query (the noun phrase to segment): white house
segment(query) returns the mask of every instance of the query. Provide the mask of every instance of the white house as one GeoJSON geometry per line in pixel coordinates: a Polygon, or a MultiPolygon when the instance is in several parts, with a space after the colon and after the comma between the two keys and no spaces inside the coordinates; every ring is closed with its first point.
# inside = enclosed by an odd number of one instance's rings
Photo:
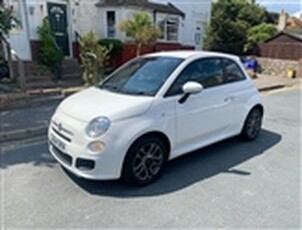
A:
{"type": "Polygon", "coordinates": [[[174,0],[157,2],[153,2],[146,0],[4,0],[4,3],[11,8],[20,22],[15,24],[15,28],[10,33],[10,39],[12,47],[23,60],[36,60],[39,55],[39,50],[40,44],[37,28],[42,25],[42,21],[44,17],[48,16],[56,37],[56,41],[63,50],[66,57],[75,57],[75,46],[77,39],[77,34],[81,35],[89,31],[94,30],[101,38],[115,38],[125,40],[125,34],[118,30],[117,26],[120,21],[130,18],[135,12],[144,11],[148,13],[155,24],[161,28],[163,35],[159,42],[174,43],[201,47],[200,41],[204,30],[204,25],[209,18],[210,12],[210,0],[191,0],[187,2],[174,0]],[[200,1],[205,3],[200,4],[200,1]]]}
{"type": "Polygon", "coordinates": [[[159,41],[166,42],[173,42],[180,43],[180,37],[182,26],[183,21],[185,17],[184,13],[173,5],[169,3],[165,4],[157,3],[150,2],[146,0],[99,0],[99,2],[95,5],[99,8],[99,12],[102,18],[101,28],[103,28],[100,33],[101,37],[117,38],[123,40],[127,39],[126,38],[124,33],[118,30],[117,26],[119,22],[126,19],[131,18],[133,14],[139,11],[143,11],[149,14],[150,17],[157,26],[159,26],[162,31],[162,37],[159,41]]]}
{"type": "Polygon", "coordinates": [[[73,28],[72,24],[72,6],[78,0],[53,0],[49,1],[45,0],[4,0],[4,2],[13,12],[14,16],[18,19],[19,23],[14,23],[14,28],[11,30],[9,38],[12,48],[21,59],[28,61],[35,59],[39,54],[39,49],[40,45],[39,36],[37,32],[38,27],[42,25],[42,21],[44,17],[49,16],[53,28],[56,36],[56,41],[63,49],[66,56],[71,58],[72,54],[73,28]]]}
{"type": "Polygon", "coordinates": [[[165,3],[170,2],[178,8],[182,10],[181,11],[185,13],[185,18],[183,22],[182,28],[182,32],[180,35],[180,43],[187,45],[195,46],[196,49],[201,49],[204,35],[205,35],[205,27],[209,21],[211,16],[211,12],[212,0],[153,0],[151,1],[165,3]]]}

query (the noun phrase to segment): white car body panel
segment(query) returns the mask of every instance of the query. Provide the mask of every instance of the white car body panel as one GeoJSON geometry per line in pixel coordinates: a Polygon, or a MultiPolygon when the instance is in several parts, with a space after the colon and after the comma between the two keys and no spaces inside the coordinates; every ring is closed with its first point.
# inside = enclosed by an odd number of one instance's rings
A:
{"type": "Polygon", "coordinates": [[[63,101],[58,108],[59,111],[64,113],[75,118],[83,121],[88,122],[95,118],[95,117],[102,116],[110,117],[113,121],[123,119],[134,116],[138,116],[140,113],[144,113],[150,106],[154,98],[146,97],[140,97],[128,95],[124,95],[110,92],[105,90],[101,90],[96,87],[91,87],[77,94],[71,96],[66,100],[63,101]]]}
{"type": "Polygon", "coordinates": [[[240,133],[248,112],[256,105],[261,105],[260,97],[250,78],[246,75],[246,80],[205,89],[200,93],[190,96],[188,100],[181,105],[178,101],[183,95],[178,95],[170,97],[164,97],[166,92],[185,66],[192,61],[204,57],[224,57],[236,61],[243,70],[238,58],[233,56],[213,53],[191,52],[171,52],[152,54],[147,56],[169,56],[185,58],[186,60],[177,67],[154,97],[120,94],[93,87],[78,93],[64,100],[53,115],[48,134],[50,142],[54,137],[62,142],[65,147],[61,150],[73,159],[71,164],[66,163],[55,151],[54,147],[50,144],[49,149],[51,153],[60,164],[73,173],[81,177],[89,179],[116,179],[121,176],[124,159],[128,150],[135,140],[150,132],[160,132],[168,138],[171,148],[169,160],[189,152],[235,135],[240,133]],[[85,130],[90,120],[100,116],[108,117],[111,121],[111,125],[106,133],[96,138],[91,138],[86,135],[85,130]],[[101,140],[105,145],[105,149],[101,154],[90,154],[86,146],[94,140],[101,140]],[[76,167],[76,162],[78,158],[86,160],[91,160],[95,162],[94,170],[82,170],[76,167]]]}

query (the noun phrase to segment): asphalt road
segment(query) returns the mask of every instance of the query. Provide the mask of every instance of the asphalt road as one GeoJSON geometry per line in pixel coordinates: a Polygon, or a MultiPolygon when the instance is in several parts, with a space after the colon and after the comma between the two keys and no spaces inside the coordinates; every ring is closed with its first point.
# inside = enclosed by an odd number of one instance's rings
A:
{"type": "Polygon", "coordinates": [[[104,227],[173,228],[179,227],[186,228],[260,228],[266,227],[283,229],[292,228],[301,228],[300,158],[301,154],[301,116],[300,112],[301,104],[301,90],[295,90],[264,96],[266,111],[264,123],[264,128],[259,138],[254,142],[246,143],[234,138],[195,152],[173,161],[169,164],[162,178],[155,183],[147,187],[139,188],[130,187],[119,181],[105,182],[97,182],[82,180],[68,174],[56,163],[48,153],[46,141],[43,137],[28,143],[19,143],[1,146],[1,228],[100,228],[104,227]]]}
{"type": "MultiPolygon", "coordinates": [[[[46,125],[49,123],[50,118],[55,111],[56,107],[57,107],[61,100],[57,99],[58,100],[53,100],[46,104],[42,106],[37,106],[26,108],[22,108],[3,111],[0,111],[0,132],[14,131],[17,130],[27,129],[31,127],[34,127],[46,125]]],[[[49,96],[47,99],[50,100],[49,96]]]]}

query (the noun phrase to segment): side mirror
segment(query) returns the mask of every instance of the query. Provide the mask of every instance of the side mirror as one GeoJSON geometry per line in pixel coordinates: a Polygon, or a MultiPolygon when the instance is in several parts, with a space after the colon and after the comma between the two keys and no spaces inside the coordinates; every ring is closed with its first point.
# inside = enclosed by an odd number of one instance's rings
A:
{"type": "Polygon", "coordinates": [[[182,88],[184,93],[184,95],[179,99],[179,103],[183,104],[189,97],[192,94],[196,94],[200,93],[203,89],[203,87],[200,83],[191,81],[186,83],[185,83],[182,88]]]}
{"type": "Polygon", "coordinates": [[[182,88],[184,93],[187,94],[196,94],[201,92],[203,88],[203,87],[200,83],[191,81],[184,84],[182,88]]]}

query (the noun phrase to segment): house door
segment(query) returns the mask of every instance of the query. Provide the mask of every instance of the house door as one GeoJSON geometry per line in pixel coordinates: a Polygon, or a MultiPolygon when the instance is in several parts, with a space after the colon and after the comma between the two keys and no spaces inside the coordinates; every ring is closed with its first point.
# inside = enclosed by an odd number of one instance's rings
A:
{"type": "Polygon", "coordinates": [[[49,18],[50,26],[51,28],[54,33],[57,44],[62,50],[65,56],[69,56],[70,55],[69,44],[68,30],[67,17],[67,7],[65,4],[53,3],[47,3],[48,14],[49,18]]]}

